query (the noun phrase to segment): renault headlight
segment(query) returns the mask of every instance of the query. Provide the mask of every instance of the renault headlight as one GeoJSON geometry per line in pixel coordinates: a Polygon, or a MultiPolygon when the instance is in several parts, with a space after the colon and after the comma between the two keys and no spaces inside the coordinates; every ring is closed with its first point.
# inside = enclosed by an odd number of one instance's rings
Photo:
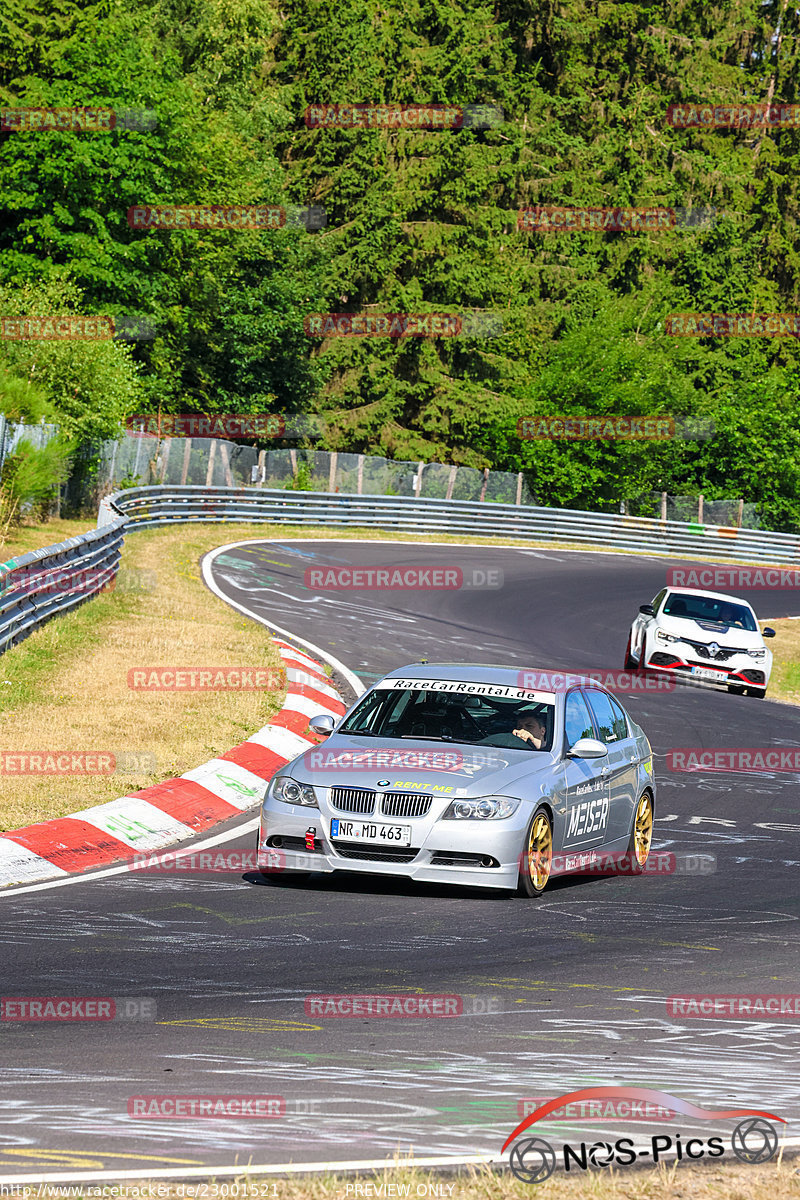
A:
{"type": "Polygon", "coordinates": [[[453,820],[464,820],[475,819],[479,820],[508,818],[516,811],[521,801],[517,799],[504,797],[487,797],[472,799],[458,799],[453,801],[444,814],[442,819],[453,820]]]}
{"type": "Polygon", "coordinates": [[[766,648],[759,649],[749,650],[747,652],[749,656],[757,660],[764,660],[766,653],[766,648]]]}
{"type": "Polygon", "coordinates": [[[656,632],[656,640],[665,643],[670,643],[682,640],[678,637],[667,633],[659,629],[656,632]]]}
{"type": "Polygon", "coordinates": [[[286,803],[309,807],[319,807],[313,787],[301,784],[287,776],[276,776],[272,783],[272,797],[286,803]]]}

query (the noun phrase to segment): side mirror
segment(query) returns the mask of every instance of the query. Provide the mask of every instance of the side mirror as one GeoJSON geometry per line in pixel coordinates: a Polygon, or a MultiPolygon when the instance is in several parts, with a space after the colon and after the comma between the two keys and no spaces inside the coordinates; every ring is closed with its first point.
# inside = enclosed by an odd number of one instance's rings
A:
{"type": "Polygon", "coordinates": [[[309,727],[312,732],[320,736],[325,737],[329,736],[333,731],[335,722],[333,717],[327,714],[321,714],[313,717],[309,721],[309,727]]]}
{"type": "Polygon", "coordinates": [[[597,739],[585,737],[580,739],[568,750],[567,757],[581,759],[598,759],[607,756],[608,752],[607,747],[597,739]]]}
{"type": "Polygon", "coordinates": [[[769,627],[765,627],[762,631],[762,637],[767,638],[776,637],[776,632],[773,628],[769,627]]]}
{"type": "Polygon", "coordinates": [[[655,616],[655,611],[653,605],[650,603],[639,605],[639,612],[644,615],[655,616]]]}

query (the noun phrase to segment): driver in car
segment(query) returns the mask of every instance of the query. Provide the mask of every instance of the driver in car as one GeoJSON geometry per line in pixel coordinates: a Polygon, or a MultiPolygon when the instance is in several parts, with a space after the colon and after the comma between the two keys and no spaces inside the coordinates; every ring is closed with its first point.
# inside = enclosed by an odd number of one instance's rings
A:
{"type": "Polygon", "coordinates": [[[512,732],[513,736],[529,742],[537,749],[542,749],[546,736],[546,727],[539,717],[534,714],[524,714],[516,720],[516,727],[512,732]]]}
{"type": "Polygon", "coordinates": [[[542,749],[546,739],[546,726],[534,712],[522,712],[515,716],[512,728],[504,733],[498,733],[482,740],[487,743],[505,748],[521,748],[520,742],[528,742],[533,749],[542,749]]]}

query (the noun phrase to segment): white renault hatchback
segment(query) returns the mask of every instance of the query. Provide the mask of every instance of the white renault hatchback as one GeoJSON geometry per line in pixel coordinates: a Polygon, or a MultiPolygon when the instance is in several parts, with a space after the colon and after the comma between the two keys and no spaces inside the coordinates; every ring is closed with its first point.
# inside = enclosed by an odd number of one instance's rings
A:
{"type": "Polygon", "coordinates": [[[753,609],[746,601],[723,594],[684,588],[665,588],[648,604],[642,604],[631,628],[625,655],[625,668],[676,673],[707,683],[726,686],[729,691],[759,697],[765,696],[774,657],[763,640],[775,636],[775,631],[767,627],[761,631],[753,609]]]}

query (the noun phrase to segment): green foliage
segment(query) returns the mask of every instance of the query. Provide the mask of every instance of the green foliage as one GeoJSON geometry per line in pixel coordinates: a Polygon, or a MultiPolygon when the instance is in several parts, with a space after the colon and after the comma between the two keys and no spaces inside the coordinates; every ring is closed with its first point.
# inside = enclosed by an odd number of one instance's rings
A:
{"type": "Polygon", "coordinates": [[[296,472],[292,478],[288,480],[284,486],[284,490],[293,490],[314,491],[312,473],[306,461],[301,460],[298,464],[296,472]]]}
{"type": "Polygon", "coordinates": [[[96,442],[132,412],[316,411],[328,425],[319,447],[524,472],[539,502],[605,509],[654,490],[736,496],[758,502],[767,523],[800,530],[800,493],[795,475],[799,424],[797,339],[677,339],[666,336],[664,319],[673,311],[790,312],[800,310],[800,128],[713,130],[672,128],[665,119],[668,104],[792,103],[800,100],[800,10],[774,0],[542,0],[465,8],[446,0],[410,0],[401,7],[356,0],[345,8],[301,0],[284,10],[260,0],[125,0],[112,8],[87,0],[11,0],[0,16],[0,103],[101,104],[154,110],[159,123],[147,132],[0,134],[0,203],[9,216],[0,236],[0,298],[6,312],[76,310],[143,315],[156,327],[156,338],[131,345],[2,343],[0,371],[37,389],[36,398],[7,388],[10,411],[57,412],[71,438],[96,442]],[[324,205],[329,223],[322,235],[295,229],[267,232],[131,230],[125,214],[134,204],[257,203],[324,205]],[[654,443],[536,443],[519,440],[516,421],[536,414],[700,416],[717,425],[713,440],[654,443]],[[503,322],[498,336],[445,339],[308,338],[302,328],[307,313],[338,312],[495,312],[503,322]],[[518,210],[536,205],[715,208],[718,218],[709,227],[615,233],[530,234],[517,228],[518,210]],[[307,129],[301,114],[312,103],[499,105],[504,123],[483,129],[307,129]]]}
{"type": "Polygon", "coordinates": [[[47,399],[43,390],[33,385],[30,380],[12,372],[7,366],[0,362],[0,411],[11,423],[36,424],[40,422],[56,422],[57,416],[55,408],[47,399]]]}
{"type": "Polygon", "coordinates": [[[69,472],[69,455],[64,442],[56,437],[40,450],[24,439],[20,442],[13,453],[4,460],[2,478],[2,490],[6,499],[10,498],[15,503],[17,515],[44,516],[56,498],[60,484],[66,480],[69,472]]]}
{"type": "MultiPolygon", "coordinates": [[[[128,346],[115,341],[50,341],[20,340],[0,342],[0,367],[11,377],[22,377],[34,383],[37,399],[29,402],[30,412],[48,413],[48,419],[57,421],[66,437],[77,443],[96,442],[114,435],[126,414],[135,411],[140,393],[137,382],[138,368],[128,346]]],[[[6,316],[43,316],[85,312],[78,289],[62,275],[53,275],[40,284],[28,283],[18,287],[0,285],[0,307],[6,316]]]]}

